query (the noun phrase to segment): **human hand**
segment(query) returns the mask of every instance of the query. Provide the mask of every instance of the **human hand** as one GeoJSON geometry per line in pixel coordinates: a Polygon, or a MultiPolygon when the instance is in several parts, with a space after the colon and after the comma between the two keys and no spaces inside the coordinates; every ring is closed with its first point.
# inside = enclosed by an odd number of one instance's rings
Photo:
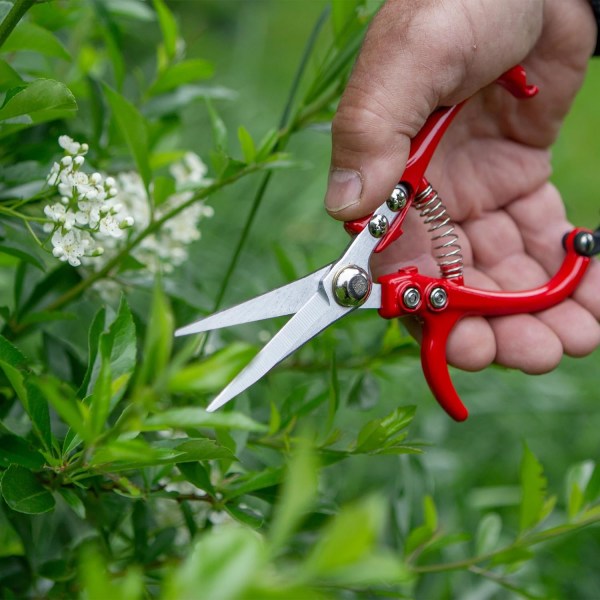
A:
{"type": "MultiPolygon", "coordinates": [[[[404,169],[412,139],[435,108],[454,104],[473,96],[444,136],[427,173],[455,221],[465,263],[465,284],[476,288],[515,290],[533,288],[546,282],[557,270],[563,260],[562,237],[570,228],[559,192],[548,182],[551,170],[549,150],[581,84],[596,41],[596,27],[588,0],[458,0],[438,1],[388,0],[374,19],[333,122],[332,162],[326,201],[328,212],[337,219],[351,220],[373,212],[390,193],[404,169]],[[517,100],[499,86],[488,85],[516,63],[524,65],[530,81],[541,89],[534,99],[517,100]]],[[[466,370],[478,370],[493,362],[532,373],[546,372],[556,366],[564,353],[575,356],[587,355],[600,344],[600,264],[594,260],[573,297],[544,312],[486,319],[474,317],[461,320],[447,341],[448,362],[466,370]]],[[[403,235],[397,243],[373,259],[374,275],[391,272],[403,265],[416,265],[426,274],[437,275],[429,234],[416,211],[409,211],[403,235]]],[[[419,339],[419,324],[410,321],[409,329],[419,339]]]]}

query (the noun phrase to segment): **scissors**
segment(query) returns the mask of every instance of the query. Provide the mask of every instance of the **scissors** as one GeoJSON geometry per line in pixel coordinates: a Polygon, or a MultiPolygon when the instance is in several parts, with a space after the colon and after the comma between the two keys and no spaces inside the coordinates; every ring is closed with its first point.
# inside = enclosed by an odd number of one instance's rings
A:
{"type": "MultiPolygon", "coordinates": [[[[416,317],[423,326],[421,361],[424,375],[434,397],[449,416],[458,421],[464,421],[469,414],[452,384],[446,357],[446,341],[455,324],[466,316],[495,316],[542,311],[561,302],[573,293],[583,276],[593,255],[600,253],[600,230],[574,229],[563,237],[564,259],[558,271],[546,284],[534,289],[515,292],[488,291],[465,286],[463,276],[463,261],[454,227],[440,198],[425,177],[425,172],[439,141],[465,102],[435,110],[412,141],[408,160],[404,173],[389,198],[368,217],[345,223],[345,229],[353,236],[353,240],[338,260],[298,280],[178,329],[174,335],[182,336],[285,315],[294,315],[238,375],[211,402],[207,410],[214,411],[247,389],[279,363],[327,327],[356,310],[376,309],[383,318],[416,317]],[[402,223],[412,207],[419,211],[429,228],[440,273],[439,277],[426,276],[413,267],[404,268],[373,281],[369,266],[371,255],[383,250],[402,235],[402,223]]],[[[518,64],[496,81],[520,100],[537,95],[537,86],[528,85],[525,70],[518,64]]]]}

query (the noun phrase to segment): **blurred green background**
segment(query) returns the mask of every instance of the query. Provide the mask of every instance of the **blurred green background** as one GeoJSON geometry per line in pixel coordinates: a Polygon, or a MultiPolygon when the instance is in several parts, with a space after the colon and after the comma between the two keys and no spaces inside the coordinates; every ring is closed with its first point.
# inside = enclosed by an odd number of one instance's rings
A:
{"type": "MultiPolygon", "coordinates": [[[[431,442],[423,457],[358,458],[352,462],[352,476],[339,476],[344,467],[330,468],[326,486],[338,502],[375,490],[382,491],[397,510],[397,518],[407,520],[423,490],[434,495],[444,522],[473,527],[486,510],[507,511],[518,503],[517,477],[522,447],[525,440],[545,466],[552,491],[563,498],[562,480],[569,465],[582,459],[598,459],[600,453],[599,352],[584,359],[566,359],[554,373],[534,377],[493,367],[475,375],[453,371],[454,380],[472,416],[465,424],[454,424],[437,406],[426,388],[417,358],[386,366],[377,405],[354,408],[383,416],[398,404],[417,403],[418,409],[411,436],[431,442]]],[[[296,66],[313,25],[326,3],[320,0],[221,0],[170,2],[179,15],[191,53],[211,59],[217,66],[217,81],[239,92],[236,99],[217,103],[226,123],[242,123],[259,138],[281,112],[296,66]]],[[[278,245],[284,248],[300,275],[336,257],[346,238],[339,225],[326,217],[322,205],[328,168],[330,141],[326,131],[301,132],[289,146],[295,157],[307,163],[306,169],[277,173],[265,199],[226,298],[226,305],[284,282],[274,252],[278,245]]],[[[589,74],[553,153],[554,181],[563,194],[573,223],[593,227],[600,225],[600,152],[598,99],[600,92],[600,59],[590,61],[589,74]]],[[[213,248],[223,248],[225,237],[234,249],[257,183],[249,179],[214,198],[215,222],[205,228],[190,268],[200,273],[209,308],[211,290],[216,291],[230,256],[213,248]]],[[[562,597],[600,598],[600,531],[593,528],[561,542],[559,547],[546,546],[542,561],[535,562],[543,580],[554,581],[562,597]]],[[[375,316],[357,319],[348,332],[334,331],[338,344],[355,344],[357,353],[368,351],[385,329],[375,316]]],[[[186,144],[203,154],[210,146],[210,127],[204,110],[189,110],[186,144]]],[[[496,587],[462,572],[451,586],[465,598],[500,597],[496,587]]],[[[248,393],[251,402],[276,394],[277,374],[248,393]]],[[[273,333],[280,324],[268,323],[258,328],[242,328],[222,334],[226,338],[245,336],[254,342],[260,328],[273,333]]],[[[341,372],[342,394],[347,394],[355,374],[341,372]]],[[[349,432],[355,425],[351,411],[344,415],[349,432]]],[[[430,597],[439,586],[422,590],[422,598],[430,597]]],[[[327,377],[316,372],[308,377],[327,377]]]]}
{"type": "MultiPolygon", "coordinates": [[[[355,455],[322,469],[316,506],[284,554],[276,557],[286,579],[310,552],[323,522],[347,503],[373,494],[383,500],[387,526],[382,544],[400,556],[410,534],[424,522],[423,497],[429,494],[438,508],[441,534],[467,531],[474,535],[483,517],[493,511],[502,517],[499,545],[510,544],[519,534],[520,466],[525,442],[545,467],[550,492],[560,499],[547,527],[567,521],[565,476],[575,462],[600,459],[599,351],[584,359],[566,359],[554,373],[534,377],[494,367],[475,374],[452,371],[455,384],[470,411],[469,421],[456,425],[439,409],[424,382],[416,345],[376,315],[364,311],[327,330],[231,404],[240,412],[268,425],[277,407],[285,424],[290,414],[302,413],[285,434],[273,427],[274,436],[261,437],[238,431],[214,434],[218,442],[235,447],[237,460],[221,472],[224,487],[264,472],[281,471],[297,438],[316,430],[317,447],[333,429],[340,429],[339,447],[350,448],[364,426],[404,405],[418,405],[407,442],[424,444],[423,455],[355,455]],[[339,381],[339,407],[330,408],[336,374],[339,381]],[[395,353],[381,351],[383,339],[390,340],[395,353]]],[[[315,23],[329,3],[324,0],[169,0],[190,57],[205,58],[216,66],[210,83],[214,106],[228,127],[231,148],[238,148],[236,129],[243,124],[257,141],[279,122],[301,57],[315,23]]],[[[254,296],[311,271],[338,257],[348,239],[339,223],[327,217],[322,204],[329,164],[330,138],[327,126],[314,126],[293,136],[287,149],[300,167],[275,171],[223,301],[227,305],[254,296]]],[[[211,312],[264,173],[245,178],[208,198],[216,216],[201,223],[202,238],[192,246],[189,260],[162,280],[180,326],[202,311],[211,312]]],[[[554,181],[563,194],[573,223],[593,227],[600,224],[599,197],[600,113],[597,109],[600,80],[600,58],[590,61],[590,73],[554,150],[554,181]]],[[[140,5],[122,0],[91,0],[80,5],[90,23],[71,23],[73,45],[92,54],[76,57],[81,64],[93,60],[95,42],[106,53],[101,21],[95,32],[93,19],[108,5],[123,34],[116,52],[128,68],[123,93],[150,113],[155,97],[148,99],[140,90],[151,80],[162,35],[155,18],[136,20],[126,13],[140,5]]],[[[545,583],[544,597],[560,598],[600,598],[600,529],[592,527],[548,543],[520,571],[509,574],[519,583],[535,592],[537,582],[545,583]]],[[[208,164],[214,143],[206,104],[200,99],[186,103],[182,113],[162,115],[160,144],[169,149],[196,151],[208,164]]],[[[489,580],[465,569],[421,578],[414,595],[418,598],[505,599],[515,595],[489,580]]],[[[61,321],[44,329],[87,354],[87,323],[103,301],[91,294],[73,304],[79,320],[61,321]]],[[[259,346],[282,325],[281,319],[221,331],[209,338],[207,353],[241,339],[259,346]]],[[[88,90],[72,64],[56,63],[56,77],[65,79],[83,99],[78,115],[68,122],[69,134],[90,136],[88,90]]],[[[117,497],[118,490],[106,494],[110,514],[122,512],[126,531],[129,515],[145,536],[149,529],[139,515],[156,512],[157,498],[117,497]]],[[[53,141],[65,131],[65,122],[51,123],[28,146],[11,149],[17,162],[33,148],[40,148],[39,162],[50,165],[57,150],[53,141]]],[[[243,503],[256,508],[261,534],[270,529],[273,496],[280,496],[279,479],[243,497],[243,503]]],[[[152,399],[155,411],[184,405],[205,406],[208,394],[174,394],[166,400],[162,389],[152,399]]],[[[173,524],[171,545],[175,562],[191,548],[173,499],[168,511],[173,524]]],[[[148,287],[131,285],[125,288],[141,333],[151,296],[148,287]]],[[[228,516],[217,506],[216,522],[199,518],[198,540],[212,539],[228,516]]],[[[313,75],[333,35],[328,21],[307,68],[313,75]]],[[[469,556],[473,543],[445,548],[441,558],[451,561],[469,556]]],[[[55,357],[49,344],[50,368],[61,378],[66,370],[63,352],[55,357]]],[[[26,354],[36,356],[39,339],[32,336],[21,341],[26,354]]],[[[35,7],[48,22],[61,20],[45,4],[35,7]]],[[[117,146],[113,169],[132,164],[117,146]]],[[[367,597],[347,589],[333,592],[339,598],[367,597]]],[[[108,128],[110,143],[116,126],[113,118],[108,128]]],[[[63,534],[58,518],[51,522],[63,534]]],[[[13,295],[8,282],[3,295],[13,295]]],[[[66,0],[53,6],[74,6],[66,0]]],[[[151,575],[154,564],[143,565],[151,575]]],[[[133,546],[142,545],[133,535],[133,546]]]]}

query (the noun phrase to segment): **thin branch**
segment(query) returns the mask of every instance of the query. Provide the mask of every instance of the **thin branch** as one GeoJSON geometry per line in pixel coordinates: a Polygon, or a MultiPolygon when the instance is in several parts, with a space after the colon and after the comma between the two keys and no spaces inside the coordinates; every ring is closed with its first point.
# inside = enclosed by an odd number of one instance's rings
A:
{"type": "Polygon", "coordinates": [[[0,47],[4,44],[18,23],[28,10],[35,4],[36,0],[16,0],[11,9],[0,24],[0,47]]]}
{"type": "MultiPolygon", "coordinates": [[[[289,138],[296,127],[288,127],[293,106],[299,87],[320,32],[329,14],[329,7],[326,7],[321,14],[310,35],[304,50],[297,70],[293,80],[279,124],[280,136],[273,151],[281,151],[286,145],[289,138]]],[[[213,307],[213,312],[218,310],[224,297],[250,232],[272,176],[272,172],[268,172],[263,178],[256,193],[243,229],[223,279],[213,307]]]]}

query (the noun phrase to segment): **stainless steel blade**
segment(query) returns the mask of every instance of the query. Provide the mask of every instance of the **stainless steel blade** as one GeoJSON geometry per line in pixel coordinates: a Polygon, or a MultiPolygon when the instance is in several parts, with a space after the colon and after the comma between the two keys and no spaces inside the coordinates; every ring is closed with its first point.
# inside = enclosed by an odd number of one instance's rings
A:
{"type": "Polygon", "coordinates": [[[254,358],[226,387],[212,402],[206,410],[214,411],[248,388],[280,362],[335,321],[336,321],[355,308],[340,306],[331,300],[326,292],[321,288],[286,324],[254,358]]]}
{"type": "Polygon", "coordinates": [[[181,336],[198,333],[230,326],[262,320],[275,317],[288,315],[296,313],[316,291],[322,278],[326,276],[332,265],[327,265],[317,271],[289,284],[280,287],[235,306],[221,311],[176,330],[175,336],[181,336]]]}

